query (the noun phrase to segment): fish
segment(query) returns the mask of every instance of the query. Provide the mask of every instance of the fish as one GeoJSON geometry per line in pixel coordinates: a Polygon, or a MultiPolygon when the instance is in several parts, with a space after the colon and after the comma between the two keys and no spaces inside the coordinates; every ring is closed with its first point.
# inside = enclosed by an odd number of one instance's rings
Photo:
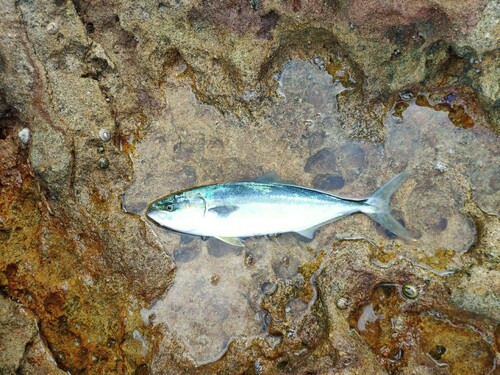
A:
{"type": "Polygon", "coordinates": [[[366,198],[356,199],[337,196],[327,192],[281,182],[238,182],[218,184],[196,187],[173,193],[156,200],[147,207],[146,216],[158,225],[178,232],[205,237],[213,237],[235,246],[244,246],[242,239],[251,237],[294,232],[312,240],[317,229],[344,217],[359,212],[364,213],[388,230],[402,239],[410,241],[415,239],[412,235],[390,212],[390,201],[392,196],[408,177],[409,173],[404,171],[391,179],[366,198]]]}

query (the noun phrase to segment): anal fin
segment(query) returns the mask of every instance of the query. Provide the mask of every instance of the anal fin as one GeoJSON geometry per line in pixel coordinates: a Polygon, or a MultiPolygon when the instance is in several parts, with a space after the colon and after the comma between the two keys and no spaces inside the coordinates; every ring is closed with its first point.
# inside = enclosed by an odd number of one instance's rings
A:
{"type": "Polygon", "coordinates": [[[314,237],[315,233],[318,228],[317,226],[309,228],[299,231],[297,231],[295,232],[302,236],[312,240],[314,237]]]}
{"type": "Polygon", "coordinates": [[[244,245],[240,238],[234,237],[215,237],[218,239],[224,242],[234,246],[243,247],[244,245]]]}

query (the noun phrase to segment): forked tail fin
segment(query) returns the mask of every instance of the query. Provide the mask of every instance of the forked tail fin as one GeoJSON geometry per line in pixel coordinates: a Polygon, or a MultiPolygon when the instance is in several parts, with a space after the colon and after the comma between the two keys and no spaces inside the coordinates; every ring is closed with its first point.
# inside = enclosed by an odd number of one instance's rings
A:
{"type": "Polygon", "coordinates": [[[366,214],[382,226],[402,239],[415,241],[415,239],[409,231],[404,227],[391,215],[390,208],[390,201],[392,196],[407,178],[409,174],[406,170],[394,177],[382,186],[373,192],[366,200],[367,206],[363,209],[360,210],[366,214]]]}

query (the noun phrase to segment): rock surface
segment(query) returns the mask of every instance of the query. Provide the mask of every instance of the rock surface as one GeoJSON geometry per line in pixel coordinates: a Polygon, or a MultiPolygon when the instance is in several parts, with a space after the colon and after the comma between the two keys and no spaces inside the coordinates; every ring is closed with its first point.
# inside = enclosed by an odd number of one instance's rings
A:
{"type": "Polygon", "coordinates": [[[8,374],[12,373],[33,374],[64,374],[64,371],[60,370],[50,352],[40,337],[36,318],[17,303],[5,297],[0,296],[0,361],[2,373],[8,374]]]}
{"type": "Polygon", "coordinates": [[[498,364],[500,196],[499,171],[499,50],[498,0],[470,0],[460,3],[421,0],[403,4],[395,1],[231,0],[208,2],[193,0],[137,1],[7,1],[0,4],[0,251],[0,373],[231,373],[273,374],[278,373],[489,373],[498,364]],[[412,175],[392,200],[394,214],[419,240],[414,243],[404,242],[363,216],[355,215],[321,228],[312,242],[293,234],[249,239],[241,249],[211,239],[207,241],[159,228],[143,216],[148,203],[170,192],[198,185],[253,179],[270,172],[287,181],[352,197],[364,197],[404,168],[412,175]]]}

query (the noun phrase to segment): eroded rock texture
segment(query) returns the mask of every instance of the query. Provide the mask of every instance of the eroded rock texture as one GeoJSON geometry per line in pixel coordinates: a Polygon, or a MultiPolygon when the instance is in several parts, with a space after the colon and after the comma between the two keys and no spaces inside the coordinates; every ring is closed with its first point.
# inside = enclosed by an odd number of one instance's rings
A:
{"type": "Polygon", "coordinates": [[[0,373],[116,373],[157,374],[254,373],[258,374],[395,373],[483,374],[494,371],[499,358],[499,146],[499,5],[497,0],[437,1],[286,0],[204,1],[17,1],[5,0],[0,9],[0,373]],[[287,181],[351,197],[363,197],[404,168],[412,175],[392,200],[395,216],[419,239],[414,244],[402,241],[360,214],[323,227],[311,242],[293,234],[249,239],[242,249],[212,239],[206,241],[160,228],[144,218],[146,204],[167,193],[197,185],[253,179],[271,171],[287,181]]]}

